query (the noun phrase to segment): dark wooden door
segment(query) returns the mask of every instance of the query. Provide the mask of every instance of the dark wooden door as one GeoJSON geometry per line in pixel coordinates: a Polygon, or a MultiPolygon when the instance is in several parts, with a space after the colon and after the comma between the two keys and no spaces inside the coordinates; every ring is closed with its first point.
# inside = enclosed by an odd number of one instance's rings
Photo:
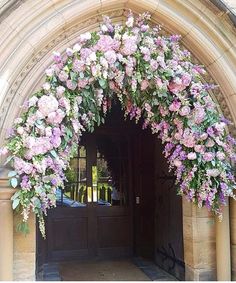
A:
{"type": "Polygon", "coordinates": [[[79,153],[76,161],[72,163],[74,172],[79,170],[76,177],[67,185],[64,192],[60,191],[61,197],[58,195],[58,207],[49,211],[46,224],[47,232],[47,261],[70,260],[92,258],[109,258],[122,257],[131,255],[133,250],[132,235],[132,216],[130,207],[128,201],[128,182],[124,182],[124,176],[128,168],[128,160],[118,154],[122,152],[120,142],[116,143],[117,147],[113,153],[107,154],[108,161],[97,151],[96,137],[88,136],[84,139],[86,154],[79,153]],[[109,176],[106,174],[107,161],[110,167],[116,173],[109,176]],[[115,196],[111,194],[117,189],[119,193],[119,199],[111,200],[115,196]],[[83,164],[84,168],[78,166],[78,164],[83,164]],[[117,180],[114,186],[114,179],[117,180]]]}

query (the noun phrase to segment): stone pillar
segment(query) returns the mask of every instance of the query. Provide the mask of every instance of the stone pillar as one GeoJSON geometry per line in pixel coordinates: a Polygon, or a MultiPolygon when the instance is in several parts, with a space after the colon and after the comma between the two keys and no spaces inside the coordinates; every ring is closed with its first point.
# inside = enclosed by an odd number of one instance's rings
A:
{"type": "Polygon", "coordinates": [[[207,281],[216,280],[216,250],[215,227],[215,223],[214,216],[209,213],[206,208],[199,208],[195,205],[189,202],[183,197],[183,227],[184,249],[185,271],[185,280],[190,281],[207,281]]]}
{"type": "Polygon", "coordinates": [[[236,201],[232,199],[230,199],[230,223],[231,241],[231,253],[232,271],[232,281],[236,281],[236,201]]]}
{"type": "Polygon", "coordinates": [[[8,178],[0,178],[0,281],[13,281],[13,218],[12,201],[10,200],[12,196],[17,190],[10,188],[8,182],[8,178]]]}
{"type": "Polygon", "coordinates": [[[229,207],[228,205],[223,207],[223,217],[222,221],[219,221],[216,216],[216,255],[217,275],[217,281],[231,281],[231,262],[230,241],[230,235],[229,214],[229,207]]]}

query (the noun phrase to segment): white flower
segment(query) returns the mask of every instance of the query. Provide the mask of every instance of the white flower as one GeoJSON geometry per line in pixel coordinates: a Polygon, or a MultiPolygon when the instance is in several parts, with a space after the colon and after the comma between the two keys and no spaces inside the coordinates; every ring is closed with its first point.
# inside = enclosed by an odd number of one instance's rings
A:
{"type": "Polygon", "coordinates": [[[51,84],[47,82],[43,84],[43,89],[47,91],[49,91],[51,87],[50,85],[51,84]]]}
{"type": "Polygon", "coordinates": [[[97,57],[95,52],[93,52],[89,55],[89,59],[92,61],[96,61],[97,57]]]}
{"type": "Polygon", "coordinates": [[[86,33],[80,35],[80,39],[83,41],[86,41],[91,39],[91,33],[90,32],[86,32],[86,33]]]}
{"type": "Polygon", "coordinates": [[[221,172],[217,169],[209,169],[207,170],[206,171],[208,176],[217,177],[220,173],[221,172]]]}
{"type": "Polygon", "coordinates": [[[80,51],[81,47],[81,45],[77,44],[76,43],[73,47],[73,52],[77,52],[80,51]]]}
{"type": "Polygon", "coordinates": [[[102,32],[107,32],[108,30],[107,26],[103,24],[102,26],[101,24],[101,28],[102,32]]]}
{"type": "Polygon", "coordinates": [[[66,51],[66,53],[69,57],[73,55],[73,50],[71,48],[67,48],[66,51]]]}
{"type": "Polygon", "coordinates": [[[48,69],[47,68],[45,72],[48,77],[52,77],[54,73],[54,70],[51,68],[48,69]]]}
{"type": "Polygon", "coordinates": [[[24,132],[24,128],[22,127],[18,127],[17,129],[17,133],[20,135],[22,135],[24,132]]]}
{"type": "Polygon", "coordinates": [[[35,106],[38,100],[39,99],[35,96],[31,97],[28,101],[29,107],[34,106],[35,106]]]}
{"type": "Polygon", "coordinates": [[[19,124],[23,122],[23,119],[21,118],[17,118],[14,120],[14,124],[19,124]]]}
{"type": "Polygon", "coordinates": [[[126,26],[129,27],[133,27],[134,21],[134,17],[132,17],[130,16],[126,22],[126,26]]]}

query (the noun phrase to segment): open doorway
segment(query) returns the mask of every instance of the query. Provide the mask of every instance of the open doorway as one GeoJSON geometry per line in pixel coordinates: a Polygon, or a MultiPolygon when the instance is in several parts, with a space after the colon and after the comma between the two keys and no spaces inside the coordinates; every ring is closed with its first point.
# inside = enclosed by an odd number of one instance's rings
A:
{"type": "Polygon", "coordinates": [[[142,125],[129,120],[125,121],[124,116],[119,104],[114,103],[112,110],[107,116],[105,124],[95,129],[94,133],[87,133],[83,135],[77,155],[71,162],[71,169],[67,173],[68,182],[63,191],[58,187],[57,194],[57,207],[49,212],[46,221],[47,240],[43,240],[37,234],[37,263],[38,267],[45,263],[76,260],[84,261],[92,259],[107,260],[126,258],[142,258],[156,263],[170,273],[180,279],[184,279],[182,220],[182,212],[181,199],[176,196],[173,176],[169,175],[166,162],[161,155],[162,148],[155,135],[152,135],[150,130],[142,130],[142,125]]]}

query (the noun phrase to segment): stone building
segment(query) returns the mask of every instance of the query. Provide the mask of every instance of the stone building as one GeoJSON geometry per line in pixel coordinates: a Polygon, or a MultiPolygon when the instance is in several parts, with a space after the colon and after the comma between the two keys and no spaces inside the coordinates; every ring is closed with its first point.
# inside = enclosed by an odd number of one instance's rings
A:
{"type": "MultiPolygon", "coordinates": [[[[234,0],[94,0],[3,0],[0,4],[0,131],[0,146],[4,143],[5,133],[19,114],[23,103],[44,81],[44,71],[52,62],[52,52],[56,50],[62,52],[69,46],[75,44],[79,34],[89,31],[97,30],[104,14],[109,16],[116,23],[123,23],[125,10],[131,9],[134,13],[151,12],[153,23],[162,25],[167,33],[182,35],[181,43],[193,54],[195,60],[206,66],[209,76],[208,80],[220,86],[213,94],[225,116],[236,124],[236,4],[234,0]]],[[[151,166],[150,162],[162,164],[163,171],[150,172],[143,170],[139,181],[134,178],[136,185],[136,206],[140,202],[139,196],[147,201],[142,210],[136,209],[134,219],[130,227],[120,220],[121,229],[127,230],[133,227],[132,236],[135,242],[135,254],[144,256],[152,254],[152,258],[156,263],[179,279],[192,280],[236,280],[236,202],[231,200],[225,209],[223,221],[219,223],[205,208],[201,209],[175,196],[169,189],[171,182],[164,162],[161,158],[160,147],[149,137],[142,136],[137,129],[130,129],[140,137],[135,147],[143,152],[142,156],[133,155],[136,161],[151,166]],[[137,185],[148,181],[151,187],[154,181],[160,184],[155,204],[150,205],[154,192],[150,195],[143,191],[142,185],[137,185]],[[144,144],[148,144],[155,149],[155,154],[145,149],[144,144]],[[153,227],[145,227],[147,217],[151,217],[153,227]],[[158,207],[162,208],[164,215],[158,215],[158,207]],[[167,177],[166,183],[161,180],[161,176],[167,177]]],[[[1,169],[0,194],[0,280],[34,280],[41,263],[64,258],[70,259],[70,253],[64,248],[60,254],[60,243],[54,247],[55,235],[49,235],[47,241],[43,242],[39,237],[34,216],[29,217],[30,233],[26,237],[16,231],[15,227],[20,216],[12,212],[10,199],[14,190],[9,188],[7,177],[7,169],[1,169]]],[[[112,226],[113,222],[102,221],[105,214],[98,219],[100,227],[112,226]]],[[[98,235],[102,247],[106,247],[105,236],[109,238],[109,234],[98,235]]],[[[47,229],[58,229],[52,217],[47,229]]],[[[117,123],[117,132],[121,133],[124,125],[117,123]]],[[[85,252],[85,248],[77,247],[78,254],[85,252]]],[[[235,137],[236,132],[233,126],[230,130],[235,137]]],[[[127,214],[114,215],[121,218],[127,214]]],[[[67,220],[59,225],[64,225],[67,220]]],[[[84,221],[80,219],[80,225],[84,221]]]]}

